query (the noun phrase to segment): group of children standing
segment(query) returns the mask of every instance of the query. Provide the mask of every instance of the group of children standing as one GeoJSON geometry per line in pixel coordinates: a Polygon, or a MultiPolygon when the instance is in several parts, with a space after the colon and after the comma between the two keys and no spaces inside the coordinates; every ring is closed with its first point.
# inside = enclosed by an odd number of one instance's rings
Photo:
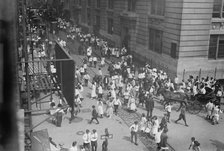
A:
{"type": "Polygon", "coordinates": [[[219,106],[216,105],[211,102],[213,101],[209,101],[206,105],[205,108],[206,106],[207,114],[206,119],[211,121],[213,125],[218,124],[219,124],[219,117],[220,117],[219,113],[223,113],[222,112],[219,107],[219,106]]]}

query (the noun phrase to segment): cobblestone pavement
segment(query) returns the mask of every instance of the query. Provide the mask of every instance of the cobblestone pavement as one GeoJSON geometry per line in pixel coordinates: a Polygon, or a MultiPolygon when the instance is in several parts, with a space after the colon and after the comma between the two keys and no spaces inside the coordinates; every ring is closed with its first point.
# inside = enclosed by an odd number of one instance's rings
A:
{"type": "MultiPolygon", "coordinates": [[[[140,114],[136,112],[137,113],[132,113],[128,112],[125,108],[121,108],[118,112],[118,115],[127,125],[129,128],[134,122],[135,121],[140,121],[141,114],[140,116],[140,114]]],[[[147,147],[149,151],[156,151],[157,146],[154,141],[147,136],[143,134],[140,132],[139,131],[138,136],[139,138],[143,144],[147,147]]]]}

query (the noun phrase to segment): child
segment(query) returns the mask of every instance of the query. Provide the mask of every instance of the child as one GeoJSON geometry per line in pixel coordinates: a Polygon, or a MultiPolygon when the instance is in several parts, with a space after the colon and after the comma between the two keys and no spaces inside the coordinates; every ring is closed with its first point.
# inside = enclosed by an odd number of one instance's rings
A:
{"type": "Polygon", "coordinates": [[[151,118],[148,118],[146,123],[146,127],[144,132],[149,136],[150,136],[150,134],[152,127],[152,123],[151,118]]]}
{"type": "Polygon", "coordinates": [[[92,67],[93,57],[90,56],[89,59],[89,66],[92,67]]]}
{"type": "Polygon", "coordinates": [[[140,128],[141,132],[145,132],[144,131],[146,128],[146,124],[147,120],[144,113],[143,112],[141,117],[140,124],[140,128]]]}
{"type": "Polygon", "coordinates": [[[196,141],[195,137],[192,137],[191,139],[191,143],[189,147],[189,150],[192,148],[193,151],[200,151],[200,143],[197,141],[196,141]]]}
{"type": "Polygon", "coordinates": [[[84,78],[85,87],[86,86],[88,86],[88,84],[90,77],[88,73],[85,73],[83,78],[84,78]]]}
{"type": "Polygon", "coordinates": [[[96,110],[94,104],[92,107],[92,117],[89,123],[90,125],[94,119],[95,119],[97,123],[95,124],[99,124],[99,122],[97,118],[98,116],[98,114],[96,110]]]}
{"type": "Polygon", "coordinates": [[[206,105],[207,114],[206,119],[212,120],[211,119],[212,111],[214,107],[214,105],[210,100],[206,105]]]}
{"type": "Polygon", "coordinates": [[[219,114],[217,113],[216,112],[213,116],[212,124],[214,124],[212,125],[218,124],[219,118],[219,114]]]}
{"type": "Polygon", "coordinates": [[[213,126],[214,124],[218,124],[219,118],[219,112],[222,113],[222,112],[219,108],[218,106],[215,106],[213,110],[212,121],[213,126]]]}
{"type": "Polygon", "coordinates": [[[167,122],[171,123],[170,122],[170,116],[172,108],[171,104],[169,102],[166,107],[165,108],[165,109],[167,113],[167,122]]]}
{"type": "Polygon", "coordinates": [[[105,65],[105,58],[103,56],[101,59],[101,67],[104,67],[105,65]]]}
{"type": "Polygon", "coordinates": [[[98,112],[100,116],[100,118],[103,118],[103,112],[104,114],[103,105],[102,99],[98,99],[100,100],[97,102],[98,110],[98,112]]]}
{"type": "Polygon", "coordinates": [[[93,58],[94,68],[96,68],[97,62],[97,57],[94,56],[93,58]]]}

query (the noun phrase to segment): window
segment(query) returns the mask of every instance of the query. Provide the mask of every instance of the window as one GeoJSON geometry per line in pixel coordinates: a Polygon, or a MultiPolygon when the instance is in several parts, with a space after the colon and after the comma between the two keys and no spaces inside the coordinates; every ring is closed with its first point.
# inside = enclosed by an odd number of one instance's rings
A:
{"type": "Polygon", "coordinates": [[[135,10],[136,0],[128,0],[128,11],[130,11],[134,12],[135,10]]]}
{"type": "Polygon", "coordinates": [[[209,50],[208,57],[209,59],[213,59],[224,58],[224,35],[211,35],[210,37],[209,50]]]}
{"type": "Polygon", "coordinates": [[[223,19],[224,17],[224,2],[223,2],[222,15],[223,19]]]}
{"type": "Polygon", "coordinates": [[[112,18],[108,18],[108,32],[109,34],[113,34],[113,19],[112,18]]]}
{"type": "Polygon", "coordinates": [[[100,8],[100,3],[101,1],[100,0],[96,0],[96,8],[100,8]]]}
{"type": "Polygon", "coordinates": [[[171,44],[171,53],[170,54],[172,58],[176,58],[177,46],[177,44],[173,42],[171,44]]]}
{"type": "Polygon", "coordinates": [[[91,0],[88,0],[87,4],[90,8],[91,4],[91,0]]]}
{"type": "Polygon", "coordinates": [[[162,38],[163,32],[159,30],[153,29],[150,28],[149,31],[149,49],[158,53],[162,53],[162,38]]]}
{"type": "Polygon", "coordinates": [[[221,10],[222,4],[222,0],[214,0],[213,8],[213,12],[212,16],[215,18],[221,18],[221,10]]]}
{"type": "Polygon", "coordinates": [[[98,14],[96,17],[96,25],[100,30],[100,16],[98,14]]]}
{"type": "Polygon", "coordinates": [[[90,9],[88,7],[87,12],[87,24],[90,25],[91,24],[91,20],[90,9]]]}
{"type": "Polygon", "coordinates": [[[78,0],[78,5],[81,6],[81,0],[78,0]]]}
{"type": "Polygon", "coordinates": [[[114,0],[108,0],[108,7],[109,9],[113,9],[114,7],[114,0]]]}
{"type": "Polygon", "coordinates": [[[152,0],[151,7],[151,14],[155,15],[164,16],[165,8],[165,0],[152,0]]]}

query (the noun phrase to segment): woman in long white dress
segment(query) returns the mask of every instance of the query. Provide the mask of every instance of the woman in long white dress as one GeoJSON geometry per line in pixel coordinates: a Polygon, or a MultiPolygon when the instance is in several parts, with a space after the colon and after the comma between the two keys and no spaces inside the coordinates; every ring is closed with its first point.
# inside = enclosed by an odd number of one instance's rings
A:
{"type": "Polygon", "coordinates": [[[159,126],[159,122],[157,116],[154,116],[153,119],[153,124],[151,132],[152,136],[156,136],[155,135],[158,131],[159,126]]]}
{"type": "Polygon", "coordinates": [[[130,111],[136,111],[136,106],[135,99],[132,95],[131,98],[130,98],[128,103],[128,107],[130,111]]]}
{"type": "Polygon", "coordinates": [[[101,118],[103,118],[103,112],[104,114],[103,107],[103,103],[101,99],[99,99],[97,103],[98,108],[98,112],[101,118]]]}
{"type": "Polygon", "coordinates": [[[95,81],[92,85],[91,96],[92,100],[93,99],[97,97],[96,90],[96,83],[95,81]]]}
{"type": "Polygon", "coordinates": [[[113,113],[113,101],[112,103],[113,100],[112,99],[108,101],[107,104],[107,110],[106,114],[107,112],[107,117],[110,118],[112,117],[113,113]]]}

